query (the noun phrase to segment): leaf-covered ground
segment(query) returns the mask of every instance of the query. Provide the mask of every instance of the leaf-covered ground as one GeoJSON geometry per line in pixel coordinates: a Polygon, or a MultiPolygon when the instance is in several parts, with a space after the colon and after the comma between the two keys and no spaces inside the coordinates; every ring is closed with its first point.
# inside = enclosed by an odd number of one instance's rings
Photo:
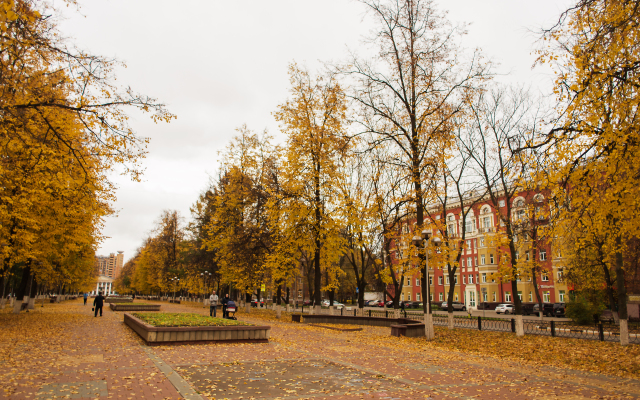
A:
{"type": "Polygon", "coordinates": [[[155,327],[185,327],[208,326],[229,326],[250,325],[241,321],[220,318],[216,318],[194,313],[133,313],[134,316],[155,327]]]}
{"type": "MultiPolygon", "coordinates": [[[[363,326],[363,331],[347,332],[335,331],[292,322],[290,314],[285,313],[278,320],[273,311],[252,309],[249,314],[242,312],[237,315],[242,322],[271,325],[270,343],[251,343],[148,346],[123,321],[123,315],[106,309],[103,317],[94,317],[90,306],[82,306],[82,300],[40,306],[28,313],[13,314],[7,309],[0,312],[0,399],[99,398],[116,399],[189,398],[197,392],[205,399],[364,399],[452,399],[456,398],[505,399],[640,399],[640,381],[638,377],[639,345],[622,348],[618,344],[545,337],[514,338],[513,334],[437,328],[437,341],[428,342],[420,338],[391,338],[389,328],[363,326]]],[[[159,303],[170,313],[197,314],[210,321],[208,306],[159,303]]]]}
{"type": "MultiPolygon", "coordinates": [[[[522,362],[537,366],[567,367],[579,370],[632,378],[640,379],[640,345],[632,345],[623,348],[618,343],[531,335],[519,338],[512,333],[458,329],[451,330],[436,326],[436,340],[430,343],[422,338],[395,338],[382,336],[379,343],[388,346],[415,346],[417,351],[426,348],[442,349],[500,359],[522,362]]],[[[280,320],[277,319],[274,311],[261,309],[252,309],[249,316],[271,322],[291,321],[291,314],[283,312],[280,320]]],[[[241,308],[240,316],[246,315],[241,308]]],[[[367,333],[359,333],[365,337],[367,333]]]]}

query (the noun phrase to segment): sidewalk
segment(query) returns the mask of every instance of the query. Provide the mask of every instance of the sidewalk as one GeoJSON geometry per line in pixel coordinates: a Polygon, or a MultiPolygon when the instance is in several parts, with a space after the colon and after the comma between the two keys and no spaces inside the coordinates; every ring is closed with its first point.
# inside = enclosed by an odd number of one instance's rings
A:
{"type": "MultiPolygon", "coordinates": [[[[388,328],[365,327],[361,332],[342,332],[287,322],[272,322],[270,344],[197,345],[148,347],[122,321],[122,313],[105,310],[104,317],[93,318],[90,306],[78,300],[48,305],[17,317],[2,311],[0,316],[0,399],[98,398],[103,399],[252,399],[472,399],[555,399],[576,400],[594,398],[631,399],[640,397],[640,381],[545,366],[532,366],[455,352],[423,348],[414,340],[390,337],[388,328]]],[[[208,313],[208,308],[162,303],[164,311],[208,313]]],[[[262,324],[266,323],[252,315],[240,314],[241,319],[262,324]]]]}

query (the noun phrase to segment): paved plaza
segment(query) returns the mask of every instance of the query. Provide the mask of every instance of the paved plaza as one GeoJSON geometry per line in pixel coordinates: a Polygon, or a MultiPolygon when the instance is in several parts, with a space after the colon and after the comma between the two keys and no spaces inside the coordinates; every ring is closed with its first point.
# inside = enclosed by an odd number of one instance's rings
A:
{"type": "MultiPolygon", "coordinates": [[[[388,328],[363,327],[362,331],[343,332],[288,322],[268,322],[272,326],[270,343],[264,344],[204,344],[148,347],[133,331],[123,324],[123,314],[105,309],[104,317],[93,318],[91,307],[79,300],[49,305],[18,316],[1,315],[0,336],[0,399],[76,399],[85,398],[108,399],[445,399],[640,399],[640,381],[541,365],[527,364],[421,346],[421,339],[390,337],[388,328]]],[[[163,303],[163,311],[206,313],[208,309],[163,303]]],[[[241,319],[262,324],[266,321],[241,314],[241,319]]]]}

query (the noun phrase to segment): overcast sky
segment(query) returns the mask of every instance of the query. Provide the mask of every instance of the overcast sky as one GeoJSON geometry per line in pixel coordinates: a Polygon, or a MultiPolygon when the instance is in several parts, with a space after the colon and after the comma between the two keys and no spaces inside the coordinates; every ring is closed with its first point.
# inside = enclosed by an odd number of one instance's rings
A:
{"type": "MultiPolygon", "coordinates": [[[[118,72],[118,82],[163,101],[178,118],[169,124],[154,125],[148,118],[135,115],[130,122],[139,135],[151,138],[143,182],[135,183],[124,177],[113,177],[118,186],[116,207],[119,215],[107,218],[104,234],[109,237],[97,253],[106,255],[122,249],[126,260],[133,256],[163,209],[176,209],[186,218],[190,217],[189,209],[217,169],[218,151],[224,148],[238,126],[246,123],[253,130],[268,129],[277,136],[277,126],[271,114],[288,96],[287,66],[294,61],[316,71],[323,62],[344,60],[348,49],[358,50],[362,37],[373,27],[360,2],[348,0],[189,0],[180,2],[159,0],[79,0],[81,12],[67,11],[60,28],[74,43],[96,54],[119,58],[128,67],[118,72]]],[[[480,47],[487,58],[499,63],[500,81],[527,85],[543,92],[550,90],[552,78],[548,70],[531,68],[536,56],[532,55],[537,39],[534,32],[553,23],[569,4],[570,0],[436,0],[438,8],[449,11],[449,19],[455,23],[470,23],[465,43],[468,48],[480,47]]]]}

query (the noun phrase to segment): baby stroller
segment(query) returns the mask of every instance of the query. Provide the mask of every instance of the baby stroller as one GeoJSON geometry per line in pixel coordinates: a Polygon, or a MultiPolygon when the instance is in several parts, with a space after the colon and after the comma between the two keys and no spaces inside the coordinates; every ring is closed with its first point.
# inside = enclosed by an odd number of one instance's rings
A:
{"type": "Polygon", "coordinates": [[[227,319],[237,320],[237,318],[235,316],[236,310],[237,312],[237,307],[234,301],[230,300],[227,304],[227,319]]]}

